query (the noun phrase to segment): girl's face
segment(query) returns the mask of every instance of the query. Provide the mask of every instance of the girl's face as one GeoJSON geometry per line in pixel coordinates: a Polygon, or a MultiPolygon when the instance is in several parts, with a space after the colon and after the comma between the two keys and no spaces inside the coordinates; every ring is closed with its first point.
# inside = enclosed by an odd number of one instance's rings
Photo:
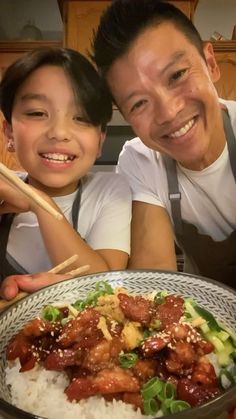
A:
{"type": "Polygon", "coordinates": [[[79,179],[86,174],[100,154],[105,135],[101,131],[100,127],[93,126],[86,118],[83,111],[79,106],[75,97],[72,86],[68,77],[62,68],[56,66],[46,65],[34,71],[25,81],[16,93],[13,109],[11,126],[5,122],[5,133],[9,142],[13,143],[19,162],[28,174],[30,184],[44,191],[52,196],[66,195],[76,190],[79,179]]]}

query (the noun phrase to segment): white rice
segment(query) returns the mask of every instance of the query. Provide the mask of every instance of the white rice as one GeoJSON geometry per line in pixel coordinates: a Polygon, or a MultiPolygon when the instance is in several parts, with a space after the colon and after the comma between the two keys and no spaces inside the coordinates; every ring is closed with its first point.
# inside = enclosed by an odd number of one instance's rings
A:
{"type": "Polygon", "coordinates": [[[121,401],[106,402],[102,397],[96,396],[83,400],[78,403],[72,403],[67,400],[64,390],[69,383],[67,376],[63,372],[49,371],[41,367],[37,366],[33,369],[27,372],[19,373],[20,366],[18,362],[14,362],[6,368],[6,383],[11,386],[12,404],[28,412],[51,419],[56,419],[60,418],[67,419],[72,419],[76,418],[85,419],[108,419],[112,418],[133,419],[147,419],[152,417],[141,414],[140,410],[135,411],[132,406],[121,401]]]}

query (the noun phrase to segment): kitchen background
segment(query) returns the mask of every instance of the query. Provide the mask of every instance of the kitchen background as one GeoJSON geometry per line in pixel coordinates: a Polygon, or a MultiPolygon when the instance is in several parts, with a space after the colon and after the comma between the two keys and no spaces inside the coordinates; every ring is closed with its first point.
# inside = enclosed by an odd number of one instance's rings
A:
{"type": "MultiPolygon", "coordinates": [[[[50,40],[63,42],[63,24],[57,0],[0,0],[0,41],[12,42],[22,40],[50,40]]],[[[194,16],[194,22],[203,39],[210,39],[214,33],[220,34],[223,38],[231,40],[233,29],[236,24],[236,0],[199,0],[194,16]]],[[[105,143],[102,156],[97,162],[95,170],[113,170],[124,141],[133,137],[134,135],[131,129],[125,122],[117,110],[114,110],[113,118],[108,128],[107,140],[105,143]]]]}
{"type": "MultiPolygon", "coordinates": [[[[0,40],[9,40],[21,38],[21,34],[22,30],[26,24],[30,23],[36,26],[40,31],[43,39],[62,39],[63,35],[63,25],[58,5],[57,0],[0,0],[0,40]]],[[[227,39],[231,39],[233,27],[236,25],[236,0],[199,0],[194,17],[194,22],[203,39],[209,39],[215,30],[220,33],[227,39]]]]}

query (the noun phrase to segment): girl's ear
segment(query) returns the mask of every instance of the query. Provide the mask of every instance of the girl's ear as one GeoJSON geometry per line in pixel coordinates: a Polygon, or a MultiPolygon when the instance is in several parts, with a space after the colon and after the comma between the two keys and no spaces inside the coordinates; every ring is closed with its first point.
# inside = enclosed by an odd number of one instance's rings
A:
{"type": "Polygon", "coordinates": [[[13,135],[12,127],[10,123],[5,120],[3,122],[3,131],[5,135],[7,143],[7,150],[10,152],[14,152],[15,150],[14,140],[13,135]]]}
{"type": "Polygon", "coordinates": [[[203,50],[206,62],[211,79],[213,83],[217,82],[219,80],[220,76],[220,70],[216,61],[212,44],[209,42],[205,42],[203,48],[203,50]]]}
{"type": "Polygon", "coordinates": [[[104,143],[106,136],[106,132],[101,132],[100,135],[100,139],[98,148],[97,157],[98,159],[101,156],[102,152],[103,143],[104,143]]]}

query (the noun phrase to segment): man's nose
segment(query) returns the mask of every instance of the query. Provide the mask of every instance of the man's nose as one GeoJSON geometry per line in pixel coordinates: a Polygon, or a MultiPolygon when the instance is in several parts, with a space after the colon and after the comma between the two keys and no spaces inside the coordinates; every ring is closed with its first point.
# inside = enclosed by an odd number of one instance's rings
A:
{"type": "Polygon", "coordinates": [[[61,141],[70,141],[71,137],[70,130],[70,126],[69,122],[66,117],[60,116],[55,116],[50,122],[50,124],[48,128],[47,135],[50,140],[61,141]]]}
{"type": "Polygon", "coordinates": [[[184,106],[184,101],[181,95],[174,94],[173,92],[165,91],[161,92],[158,92],[158,93],[155,98],[155,118],[158,124],[161,125],[167,123],[172,122],[182,110],[184,106]]]}

